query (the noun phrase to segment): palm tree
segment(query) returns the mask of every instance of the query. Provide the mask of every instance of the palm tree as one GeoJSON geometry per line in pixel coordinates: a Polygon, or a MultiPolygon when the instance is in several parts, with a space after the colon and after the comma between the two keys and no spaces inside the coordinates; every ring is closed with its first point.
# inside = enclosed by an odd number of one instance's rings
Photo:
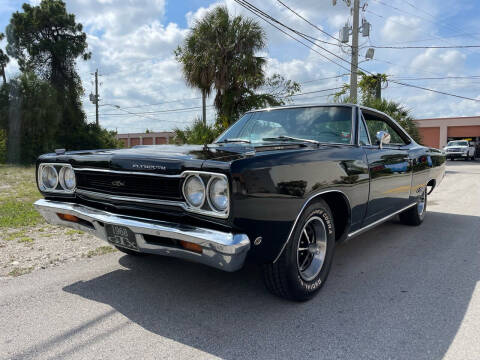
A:
{"type": "Polygon", "coordinates": [[[259,24],[253,20],[240,16],[230,17],[226,7],[218,6],[209,12],[200,20],[195,23],[190,33],[185,40],[184,44],[176,50],[175,55],[182,65],[185,79],[189,85],[200,89],[204,95],[203,99],[210,94],[212,87],[216,88],[215,104],[220,120],[229,124],[234,121],[242,110],[242,105],[253,91],[264,84],[265,78],[263,68],[265,64],[265,59],[255,54],[265,46],[265,33],[259,24]]]}
{"type": "Polygon", "coordinates": [[[206,50],[200,38],[201,34],[193,30],[191,34],[186,38],[183,47],[178,47],[175,52],[178,61],[182,64],[182,68],[185,80],[189,86],[200,89],[202,94],[202,119],[204,124],[206,124],[206,97],[210,95],[212,89],[214,78],[214,68],[212,63],[209,58],[209,54],[206,50]]]}

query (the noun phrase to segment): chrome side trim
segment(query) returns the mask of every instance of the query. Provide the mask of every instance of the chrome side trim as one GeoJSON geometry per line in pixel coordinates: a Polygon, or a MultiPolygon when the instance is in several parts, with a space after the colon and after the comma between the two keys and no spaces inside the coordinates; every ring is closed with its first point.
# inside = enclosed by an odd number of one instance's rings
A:
{"type": "Polygon", "coordinates": [[[237,234],[182,224],[116,214],[92,208],[78,204],[40,199],[33,204],[48,223],[72,228],[88,232],[108,242],[105,224],[123,226],[129,228],[135,235],[139,251],[142,252],[180,258],[197,262],[226,271],[234,271],[240,269],[243,265],[250,246],[250,240],[246,234],[237,234]],[[202,253],[195,253],[174,245],[170,246],[147,241],[144,235],[150,235],[165,238],[185,241],[197,244],[202,247],[202,253]],[[74,215],[83,221],[77,223],[63,220],[57,215],[58,213],[74,215]]]}
{"type": "Polygon", "coordinates": [[[388,220],[394,216],[416,205],[417,203],[415,202],[388,215],[364,227],[348,234],[348,239],[350,239],[361,234],[362,233],[367,231],[388,220]]]}
{"type": "Polygon", "coordinates": [[[350,206],[350,201],[347,195],[341,191],[339,190],[326,190],[309,197],[302,207],[299,212],[292,226],[288,236],[279,253],[273,262],[274,263],[277,261],[283,252],[291,237],[298,221],[300,217],[304,210],[311,201],[315,198],[323,194],[334,192],[337,192],[343,195],[347,200],[349,211],[351,211],[350,206]]]}

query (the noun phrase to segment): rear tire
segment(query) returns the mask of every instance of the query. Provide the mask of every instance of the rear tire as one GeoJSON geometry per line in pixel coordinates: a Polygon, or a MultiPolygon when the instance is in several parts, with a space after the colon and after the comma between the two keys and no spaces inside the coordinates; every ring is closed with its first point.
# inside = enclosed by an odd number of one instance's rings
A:
{"type": "Polygon", "coordinates": [[[418,200],[415,206],[412,207],[399,214],[401,222],[406,225],[415,226],[420,225],[423,221],[425,217],[427,208],[427,187],[425,187],[423,192],[421,196],[418,200]]]}
{"type": "Polygon", "coordinates": [[[138,252],[133,250],[117,246],[115,246],[116,249],[126,254],[133,256],[145,256],[145,253],[138,252]]]}
{"type": "Polygon", "coordinates": [[[329,206],[322,200],[318,200],[306,208],[299,219],[286,247],[276,262],[264,265],[263,270],[265,284],[268,290],[277,296],[296,301],[305,301],[311,299],[320,289],[328,277],[334,253],[335,243],[335,232],[333,219],[329,206]]]}

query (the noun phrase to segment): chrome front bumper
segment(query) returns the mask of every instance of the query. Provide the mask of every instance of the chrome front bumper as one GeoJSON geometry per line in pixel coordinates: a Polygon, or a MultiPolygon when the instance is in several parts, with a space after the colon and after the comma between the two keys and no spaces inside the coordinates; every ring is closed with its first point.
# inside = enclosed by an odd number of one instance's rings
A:
{"type": "Polygon", "coordinates": [[[197,262],[226,271],[234,271],[240,269],[243,265],[251,242],[246,234],[236,234],[175,223],[115,214],[77,204],[42,199],[35,202],[34,206],[48,223],[72,228],[90,233],[106,241],[107,237],[105,224],[119,225],[129,228],[135,235],[139,251],[149,253],[175,257],[197,262]],[[203,253],[197,253],[178,247],[161,245],[146,241],[144,234],[168,239],[181,240],[200,245],[203,253]],[[59,217],[58,213],[74,215],[83,221],[78,223],[64,220],[59,217]]]}

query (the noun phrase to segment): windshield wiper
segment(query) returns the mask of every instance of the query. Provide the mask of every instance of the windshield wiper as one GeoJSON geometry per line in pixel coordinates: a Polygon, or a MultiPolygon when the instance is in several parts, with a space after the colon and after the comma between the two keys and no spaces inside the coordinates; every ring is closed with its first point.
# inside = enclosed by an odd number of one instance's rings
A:
{"type": "Polygon", "coordinates": [[[316,144],[320,144],[320,142],[315,140],[299,138],[287,136],[279,136],[277,137],[270,137],[264,138],[261,140],[268,141],[295,141],[311,143],[316,144]]]}
{"type": "Polygon", "coordinates": [[[228,139],[228,138],[221,141],[215,142],[218,143],[234,143],[238,142],[245,143],[251,143],[251,141],[249,140],[236,138],[232,138],[228,139]]]}

